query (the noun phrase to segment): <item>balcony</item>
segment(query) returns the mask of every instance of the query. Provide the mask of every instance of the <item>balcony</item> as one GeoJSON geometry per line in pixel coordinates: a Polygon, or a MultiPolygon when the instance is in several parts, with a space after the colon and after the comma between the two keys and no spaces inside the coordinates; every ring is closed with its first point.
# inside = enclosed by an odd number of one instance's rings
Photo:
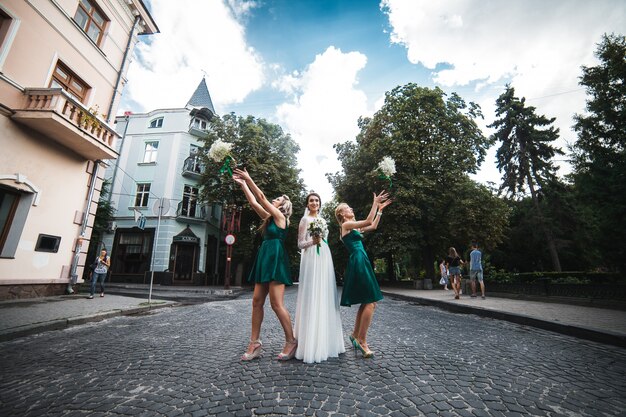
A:
{"type": "Polygon", "coordinates": [[[201,162],[199,157],[195,155],[192,155],[185,159],[183,166],[182,172],[182,176],[189,178],[199,179],[205,171],[205,166],[201,162]]]}
{"type": "Polygon", "coordinates": [[[60,88],[46,88],[44,89],[25,89],[24,93],[25,99],[23,108],[14,109],[15,112],[12,117],[15,121],[25,125],[57,142],[88,160],[109,159],[114,159],[118,157],[114,144],[119,136],[107,123],[91,113],[85,106],[73,98],[60,88]]]}
{"type": "Polygon", "coordinates": [[[207,222],[209,217],[209,208],[207,204],[202,204],[195,201],[186,201],[184,200],[179,203],[177,207],[176,214],[176,220],[183,222],[192,222],[196,223],[207,222]]]}

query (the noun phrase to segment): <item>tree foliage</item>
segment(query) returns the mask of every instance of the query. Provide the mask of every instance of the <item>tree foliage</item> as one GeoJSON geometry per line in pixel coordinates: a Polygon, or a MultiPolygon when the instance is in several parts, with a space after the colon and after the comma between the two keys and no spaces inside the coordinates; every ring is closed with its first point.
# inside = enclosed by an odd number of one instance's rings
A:
{"type": "Polygon", "coordinates": [[[409,256],[414,272],[424,270],[429,278],[434,275],[432,265],[435,257],[442,254],[454,242],[464,246],[480,236],[491,245],[499,241],[506,219],[506,207],[484,187],[479,186],[468,178],[468,173],[475,173],[484,158],[491,141],[483,135],[476,123],[476,119],[483,116],[478,105],[466,102],[454,92],[449,98],[440,88],[430,89],[412,83],[396,88],[387,93],[383,107],[371,118],[359,119],[360,132],[355,141],[334,145],[344,172],[329,176],[339,200],[348,202],[355,210],[356,218],[364,218],[369,210],[373,192],[389,186],[378,178],[375,168],[384,156],[390,156],[395,160],[397,171],[393,178],[392,195],[394,203],[387,208],[378,230],[367,238],[366,247],[376,256],[390,260],[409,256]],[[491,224],[476,217],[483,207],[491,207],[495,212],[487,214],[491,224]]]}
{"type": "MultiPolygon", "coordinates": [[[[200,154],[206,169],[202,179],[202,197],[206,202],[221,204],[235,204],[243,207],[241,222],[241,232],[237,237],[237,242],[234,248],[234,256],[250,265],[261,237],[257,230],[261,223],[257,214],[251,209],[239,187],[226,172],[220,173],[222,162],[216,162],[208,158],[208,150],[217,139],[233,144],[232,153],[238,167],[245,167],[269,200],[284,194],[288,195],[292,201],[295,213],[290,220],[287,248],[294,248],[297,237],[298,213],[303,213],[304,186],[299,174],[296,157],[299,147],[289,135],[284,133],[280,126],[252,116],[242,117],[232,113],[220,117],[215,117],[211,122],[208,136],[203,139],[204,145],[200,154]]],[[[298,259],[297,252],[293,250],[288,250],[293,262],[298,259]]]]}
{"type": "Polygon", "coordinates": [[[563,155],[562,151],[551,144],[559,137],[559,130],[552,126],[556,118],[549,119],[542,115],[536,115],[536,108],[525,104],[525,98],[518,99],[515,95],[514,87],[507,85],[505,92],[500,95],[496,101],[496,119],[489,127],[495,128],[496,132],[492,135],[492,139],[501,143],[496,155],[497,159],[497,167],[503,174],[500,189],[513,197],[524,197],[529,192],[535,207],[540,226],[544,233],[552,259],[553,267],[556,271],[561,271],[560,262],[553,233],[539,203],[542,189],[550,184],[557,181],[556,173],[557,169],[553,162],[554,155],[563,155]]]}
{"type": "MultiPolygon", "coordinates": [[[[103,235],[108,228],[110,223],[113,219],[116,211],[110,200],[110,181],[105,179],[102,186],[93,225],[89,246],[87,252],[87,264],[90,264],[99,254],[101,249],[103,249],[102,242],[103,235]]],[[[86,267],[83,272],[84,279],[87,279],[91,271],[86,267]]],[[[112,248],[108,248],[109,254],[110,256],[112,248]]]]}
{"type": "Polygon", "coordinates": [[[574,129],[578,133],[578,137],[572,148],[574,169],[573,178],[580,206],[580,211],[586,215],[581,221],[581,227],[585,227],[592,237],[589,243],[601,251],[603,255],[603,265],[613,269],[626,270],[626,252],[622,243],[626,238],[626,228],[624,220],[626,216],[626,39],[625,35],[605,34],[598,46],[595,54],[601,63],[591,67],[583,67],[580,82],[587,90],[586,115],[576,115],[574,129]]]}

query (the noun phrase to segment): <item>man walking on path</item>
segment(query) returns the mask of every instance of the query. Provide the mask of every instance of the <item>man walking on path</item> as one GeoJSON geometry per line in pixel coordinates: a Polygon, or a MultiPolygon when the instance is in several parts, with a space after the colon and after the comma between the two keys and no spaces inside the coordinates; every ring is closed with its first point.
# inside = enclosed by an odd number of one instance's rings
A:
{"type": "Polygon", "coordinates": [[[485,288],[483,280],[483,272],[481,260],[482,256],[481,252],[478,249],[478,244],[473,242],[472,246],[472,250],[470,254],[470,280],[472,293],[471,296],[472,298],[476,297],[476,280],[478,280],[480,284],[482,299],[485,299],[485,288]]]}

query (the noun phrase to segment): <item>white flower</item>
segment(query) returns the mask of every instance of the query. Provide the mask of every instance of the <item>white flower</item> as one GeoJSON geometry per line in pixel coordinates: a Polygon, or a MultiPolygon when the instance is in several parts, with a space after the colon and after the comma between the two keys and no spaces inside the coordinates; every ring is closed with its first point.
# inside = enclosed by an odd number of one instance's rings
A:
{"type": "Polygon", "coordinates": [[[326,221],[322,218],[317,217],[308,225],[308,230],[311,236],[319,236],[324,237],[327,235],[328,231],[326,221]]]}
{"type": "Polygon", "coordinates": [[[233,144],[221,141],[219,139],[214,142],[209,150],[208,154],[211,159],[216,162],[222,162],[226,157],[230,155],[230,152],[232,148],[233,144]]]}
{"type": "Polygon", "coordinates": [[[387,156],[379,163],[378,168],[385,176],[389,177],[394,174],[396,173],[395,160],[390,157],[387,156]]]}

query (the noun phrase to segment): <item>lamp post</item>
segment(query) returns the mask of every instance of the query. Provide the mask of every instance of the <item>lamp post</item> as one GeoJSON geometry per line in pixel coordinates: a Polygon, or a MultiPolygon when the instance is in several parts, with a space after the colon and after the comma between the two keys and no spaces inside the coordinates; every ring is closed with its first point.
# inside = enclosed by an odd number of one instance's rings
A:
{"type": "Polygon", "coordinates": [[[222,230],[226,233],[224,240],[227,246],[226,251],[226,259],[224,281],[224,289],[230,289],[231,273],[231,267],[233,246],[236,240],[234,233],[240,231],[240,226],[242,207],[232,204],[227,204],[223,206],[222,225],[222,230]]]}

